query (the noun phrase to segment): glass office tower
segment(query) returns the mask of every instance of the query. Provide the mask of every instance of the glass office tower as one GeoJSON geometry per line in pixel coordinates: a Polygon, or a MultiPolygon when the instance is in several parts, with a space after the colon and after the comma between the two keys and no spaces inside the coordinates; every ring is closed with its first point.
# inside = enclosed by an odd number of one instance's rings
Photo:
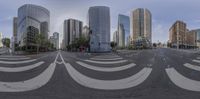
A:
{"type": "Polygon", "coordinates": [[[119,42],[117,42],[119,47],[124,47],[128,45],[128,39],[130,35],[130,20],[129,16],[127,16],[120,14],[118,17],[118,37],[119,35],[118,39],[119,37],[118,41],[119,42]]]}
{"type": "Polygon", "coordinates": [[[18,24],[17,41],[20,47],[21,46],[25,46],[27,47],[36,46],[35,43],[35,39],[34,41],[35,36],[39,33],[43,35],[47,41],[49,32],[50,17],[50,13],[46,8],[39,6],[30,4],[26,4],[22,6],[18,9],[18,24]]]}
{"type": "Polygon", "coordinates": [[[93,6],[95,7],[90,7],[88,13],[89,21],[90,37],[90,51],[93,52],[107,52],[111,51],[110,42],[110,11],[109,7],[101,6],[93,6]]]}

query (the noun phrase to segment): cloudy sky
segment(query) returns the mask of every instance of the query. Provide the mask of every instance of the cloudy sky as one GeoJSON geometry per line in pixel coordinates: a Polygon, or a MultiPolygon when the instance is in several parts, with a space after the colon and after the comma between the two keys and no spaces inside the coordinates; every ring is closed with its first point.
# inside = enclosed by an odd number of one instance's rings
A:
{"type": "Polygon", "coordinates": [[[137,8],[147,8],[151,11],[152,15],[153,42],[161,41],[162,42],[166,42],[168,39],[168,31],[171,25],[177,20],[182,20],[187,23],[188,28],[191,29],[195,29],[200,28],[200,0],[0,0],[0,32],[2,32],[5,38],[6,37],[11,37],[12,35],[12,25],[13,17],[18,15],[17,14],[17,9],[24,4],[34,4],[42,6],[50,10],[51,16],[51,23],[50,30],[51,34],[54,32],[59,32],[62,38],[63,28],[63,21],[66,19],[70,18],[74,18],[80,20],[84,22],[84,25],[86,22],[87,12],[90,6],[109,6],[111,11],[111,35],[116,30],[117,22],[117,18],[118,14],[123,14],[129,16],[130,16],[131,11],[132,11],[137,8]]]}

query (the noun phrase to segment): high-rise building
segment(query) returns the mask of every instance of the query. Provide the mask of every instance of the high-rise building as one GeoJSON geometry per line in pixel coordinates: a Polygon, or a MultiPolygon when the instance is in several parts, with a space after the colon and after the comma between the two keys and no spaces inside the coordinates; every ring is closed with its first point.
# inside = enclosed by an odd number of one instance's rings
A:
{"type": "Polygon", "coordinates": [[[3,46],[3,41],[2,43],[3,36],[1,32],[0,33],[0,48],[4,47],[3,46]]]}
{"type": "Polygon", "coordinates": [[[90,34],[90,51],[93,52],[107,52],[111,51],[110,40],[110,11],[109,7],[101,6],[92,6],[94,7],[90,7],[88,13],[89,24],[90,34]]]}
{"type": "Polygon", "coordinates": [[[82,33],[83,23],[81,21],[73,19],[67,19],[69,20],[65,20],[64,23],[64,45],[66,46],[72,44],[75,39],[80,37],[82,33]]]}
{"type": "Polygon", "coordinates": [[[90,33],[89,28],[88,26],[84,26],[82,32],[82,36],[85,37],[88,41],[89,39],[89,31],[90,33]]]}
{"type": "Polygon", "coordinates": [[[127,46],[127,42],[128,44],[127,40],[130,35],[130,21],[129,16],[124,16],[126,15],[119,14],[118,17],[118,37],[119,35],[118,40],[118,45],[119,47],[123,47],[127,46]]]}
{"type": "Polygon", "coordinates": [[[54,32],[52,37],[49,39],[54,39],[52,40],[55,48],[58,49],[59,49],[59,33],[58,32],[54,32]]]}
{"type": "Polygon", "coordinates": [[[186,37],[187,27],[185,26],[187,26],[185,22],[179,20],[177,21],[173,24],[169,30],[169,43],[171,43],[172,47],[176,47],[179,48],[184,46],[186,42],[186,37]]]}
{"type": "Polygon", "coordinates": [[[13,40],[14,44],[17,44],[17,29],[18,19],[19,18],[15,17],[13,19],[13,38],[14,42],[13,40]]]}
{"type": "Polygon", "coordinates": [[[34,39],[37,34],[42,34],[45,38],[46,41],[48,38],[49,29],[50,19],[50,12],[46,8],[36,5],[30,4],[26,4],[22,6],[18,9],[18,14],[17,37],[17,41],[20,47],[21,46],[26,46],[27,49],[32,48],[36,46],[36,42],[35,39],[34,39]]]}
{"type": "Polygon", "coordinates": [[[115,31],[113,34],[113,42],[117,43],[118,45],[118,31],[115,31]]]}
{"type": "Polygon", "coordinates": [[[196,33],[196,45],[199,49],[200,47],[200,29],[197,29],[193,31],[197,32],[196,33]]]}
{"type": "Polygon", "coordinates": [[[137,41],[137,39],[144,38],[142,39],[146,39],[146,41],[148,41],[151,45],[152,41],[152,17],[151,12],[147,9],[139,8],[137,9],[132,12],[132,17],[130,18],[132,18],[131,22],[132,38],[133,42],[137,41]]]}

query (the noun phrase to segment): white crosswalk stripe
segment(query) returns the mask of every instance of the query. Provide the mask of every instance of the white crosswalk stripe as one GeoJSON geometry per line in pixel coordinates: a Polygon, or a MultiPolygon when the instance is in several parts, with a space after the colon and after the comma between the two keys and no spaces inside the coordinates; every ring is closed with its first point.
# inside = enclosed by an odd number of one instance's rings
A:
{"type": "Polygon", "coordinates": [[[43,86],[49,81],[52,76],[54,72],[56,64],[55,66],[55,64],[51,64],[45,71],[38,76],[29,80],[18,82],[0,82],[0,92],[21,92],[28,91],[32,90],[37,89],[43,86]]]}
{"type": "Polygon", "coordinates": [[[191,69],[198,71],[200,71],[200,66],[189,64],[190,63],[185,63],[184,66],[191,69]]]}
{"type": "Polygon", "coordinates": [[[37,60],[38,59],[30,59],[32,60],[19,61],[0,61],[0,64],[20,64],[33,62],[37,60]]]}
{"type": "Polygon", "coordinates": [[[103,67],[93,66],[79,61],[75,62],[82,66],[89,69],[98,71],[107,72],[113,72],[125,70],[135,66],[137,64],[131,63],[127,65],[117,67],[113,67],[107,68],[109,67],[103,67]]]}
{"type": "Polygon", "coordinates": [[[170,68],[166,69],[166,72],[172,82],[177,86],[184,89],[192,91],[200,91],[200,81],[196,81],[185,77],[183,76],[179,73],[173,68],[170,68]]]}
{"type": "Polygon", "coordinates": [[[103,64],[115,64],[127,62],[129,60],[125,60],[113,61],[105,61],[107,62],[103,61],[98,61],[88,60],[84,60],[84,61],[92,63],[103,64]]]}
{"type": "Polygon", "coordinates": [[[43,61],[41,62],[39,62],[31,65],[20,67],[11,68],[5,67],[0,67],[0,71],[5,72],[20,72],[30,70],[34,68],[38,67],[44,63],[43,61]]]}
{"type": "Polygon", "coordinates": [[[100,80],[88,77],[82,74],[75,69],[68,63],[65,63],[65,66],[67,70],[70,75],[75,81],[81,85],[85,86],[86,87],[97,89],[110,90],[116,90],[130,88],[138,85],[142,83],[147,79],[150,74],[152,70],[151,68],[145,68],[141,70],[141,71],[136,74],[131,76],[131,77],[126,78],[117,80],[100,80]]]}

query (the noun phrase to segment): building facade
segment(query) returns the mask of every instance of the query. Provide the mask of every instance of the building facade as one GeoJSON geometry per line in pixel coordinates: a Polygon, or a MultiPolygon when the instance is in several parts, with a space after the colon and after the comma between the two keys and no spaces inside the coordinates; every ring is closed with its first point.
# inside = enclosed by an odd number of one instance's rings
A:
{"type": "Polygon", "coordinates": [[[89,28],[88,26],[84,26],[82,32],[82,36],[85,37],[88,41],[89,39],[89,31],[90,33],[89,28]]]}
{"type": "Polygon", "coordinates": [[[17,44],[17,28],[18,24],[17,26],[18,22],[18,18],[16,17],[14,17],[13,20],[13,38],[14,42],[13,40],[14,44],[17,44]]]}
{"type": "Polygon", "coordinates": [[[1,32],[0,33],[0,48],[4,47],[3,46],[3,41],[2,43],[3,36],[1,32]]]}
{"type": "Polygon", "coordinates": [[[185,39],[186,37],[185,47],[188,48],[195,48],[196,46],[196,31],[194,30],[190,30],[192,31],[187,31],[185,37],[186,35],[185,39]]]}
{"type": "Polygon", "coordinates": [[[64,41],[65,42],[63,42],[65,46],[65,47],[71,44],[72,44],[75,39],[80,37],[82,34],[83,23],[81,21],[73,19],[67,19],[69,20],[65,20],[64,23],[64,39],[63,37],[64,41]]]}
{"type": "Polygon", "coordinates": [[[109,52],[111,51],[110,40],[110,11],[109,7],[101,6],[93,6],[95,7],[90,7],[88,12],[88,16],[90,33],[90,51],[93,52],[109,52]]]}
{"type": "Polygon", "coordinates": [[[54,32],[53,34],[54,35],[50,37],[50,41],[54,46],[54,48],[59,49],[59,33],[58,32],[54,32]]]}
{"type": "Polygon", "coordinates": [[[184,22],[179,20],[177,21],[173,24],[169,30],[169,43],[171,43],[172,47],[174,47],[181,48],[179,47],[183,48],[185,46],[186,42],[186,32],[190,30],[187,30],[187,24],[184,22]]]}
{"type": "Polygon", "coordinates": [[[136,40],[140,38],[142,38],[147,39],[144,41],[148,41],[150,45],[152,42],[152,17],[151,12],[147,9],[139,8],[137,9],[132,12],[132,17],[130,18],[132,18],[131,22],[132,38],[133,42],[137,42],[136,40]]]}
{"type": "Polygon", "coordinates": [[[118,36],[119,34],[118,41],[118,47],[124,47],[128,45],[128,44],[127,40],[130,35],[130,20],[129,16],[124,16],[126,15],[119,14],[118,17],[118,36]]]}
{"type": "Polygon", "coordinates": [[[113,42],[118,43],[118,31],[115,31],[113,34],[113,42]]]}
{"type": "Polygon", "coordinates": [[[34,39],[37,34],[42,34],[44,36],[45,40],[48,40],[49,29],[50,19],[50,12],[46,8],[36,5],[30,4],[26,4],[22,6],[18,9],[18,16],[17,33],[17,43],[18,43],[20,47],[26,46],[28,48],[36,46],[36,42],[35,39],[34,39]]]}
{"type": "Polygon", "coordinates": [[[199,49],[200,47],[200,29],[197,29],[193,31],[197,32],[196,33],[196,45],[199,49]]]}

